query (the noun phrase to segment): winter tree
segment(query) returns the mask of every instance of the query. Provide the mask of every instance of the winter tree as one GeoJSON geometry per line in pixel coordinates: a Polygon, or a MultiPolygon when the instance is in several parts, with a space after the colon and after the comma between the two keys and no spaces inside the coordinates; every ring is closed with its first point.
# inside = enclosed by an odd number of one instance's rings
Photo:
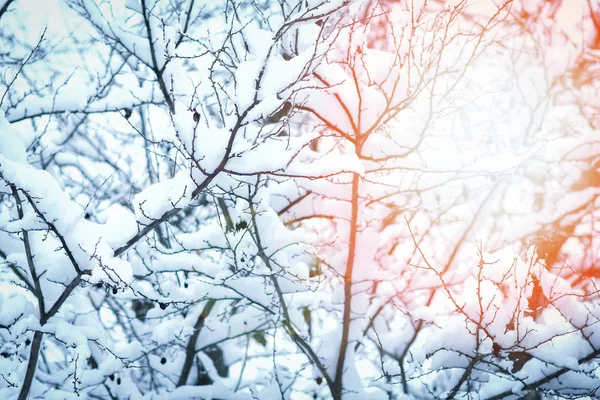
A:
{"type": "Polygon", "coordinates": [[[214,1],[176,0],[0,0],[0,397],[8,399],[476,399],[595,398],[600,384],[600,303],[596,207],[600,190],[600,148],[597,140],[600,38],[600,6],[590,0],[234,0],[214,1]]]}

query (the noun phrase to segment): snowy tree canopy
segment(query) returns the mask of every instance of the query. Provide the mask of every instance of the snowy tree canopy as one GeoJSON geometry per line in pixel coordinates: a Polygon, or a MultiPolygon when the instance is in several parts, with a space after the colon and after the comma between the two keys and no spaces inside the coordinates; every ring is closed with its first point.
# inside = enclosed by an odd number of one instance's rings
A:
{"type": "Polygon", "coordinates": [[[583,0],[0,0],[0,399],[488,399],[597,399],[600,386],[600,242],[596,237],[600,186],[600,63],[600,3],[583,0]]]}

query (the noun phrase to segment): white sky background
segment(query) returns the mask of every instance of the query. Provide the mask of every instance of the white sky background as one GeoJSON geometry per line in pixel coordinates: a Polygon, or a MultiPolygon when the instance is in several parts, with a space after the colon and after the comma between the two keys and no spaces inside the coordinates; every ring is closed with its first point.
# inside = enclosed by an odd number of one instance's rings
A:
{"type": "MultiPolygon", "coordinates": [[[[518,215],[517,225],[497,234],[508,242],[538,228],[533,219],[535,195],[544,192],[545,209],[535,216],[538,222],[551,219],[588,198],[580,193],[565,197],[565,189],[579,178],[581,165],[560,161],[568,150],[595,141],[595,133],[572,100],[562,87],[550,88],[555,79],[566,79],[566,71],[580,55],[582,42],[588,42],[594,31],[590,21],[583,18],[588,11],[586,1],[571,1],[563,3],[552,18],[543,18],[546,8],[537,10],[530,6],[529,11],[542,16],[539,25],[532,25],[531,39],[516,35],[512,29],[495,31],[505,49],[495,45],[488,47],[468,70],[463,80],[442,107],[439,117],[435,119],[427,150],[422,154],[425,166],[442,171],[462,170],[481,173],[490,179],[466,179],[459,181],[473,194],[482,196],[499,179],[503,184],[501,206],[503,213],[518,215]],[[549,38],[547,43],[536,43],[544,29],[549,38]]],[[[479,6],[484,15],[497,7],[489,7],[489,1],[473,1],[471,7],[479,6]]],[[[573,159],[589,156],[590,148],[584,147],[569,155],[573,159]]],[[[493,247],[501,244],[492,242],[493,247]]]]}

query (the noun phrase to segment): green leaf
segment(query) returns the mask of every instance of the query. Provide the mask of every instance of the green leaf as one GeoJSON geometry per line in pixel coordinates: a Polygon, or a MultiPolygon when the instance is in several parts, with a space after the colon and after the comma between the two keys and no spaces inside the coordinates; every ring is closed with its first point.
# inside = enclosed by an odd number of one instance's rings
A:
{"type": "Polygon", "coordinates": [[[264,333],[265,332],[259,331],[257,332],[255,332],[252,337],[253,337],[254,340],[263,346],[266,346],[267,341],[266,340],[264,333]]]}
{"type": "Polygon", "coordinates": [[[236,224],[235,228],[237,233],[238,232],[241,230],[247,229],[248,225],[246,221],[241,221],[237,223],[236,224]]]}

